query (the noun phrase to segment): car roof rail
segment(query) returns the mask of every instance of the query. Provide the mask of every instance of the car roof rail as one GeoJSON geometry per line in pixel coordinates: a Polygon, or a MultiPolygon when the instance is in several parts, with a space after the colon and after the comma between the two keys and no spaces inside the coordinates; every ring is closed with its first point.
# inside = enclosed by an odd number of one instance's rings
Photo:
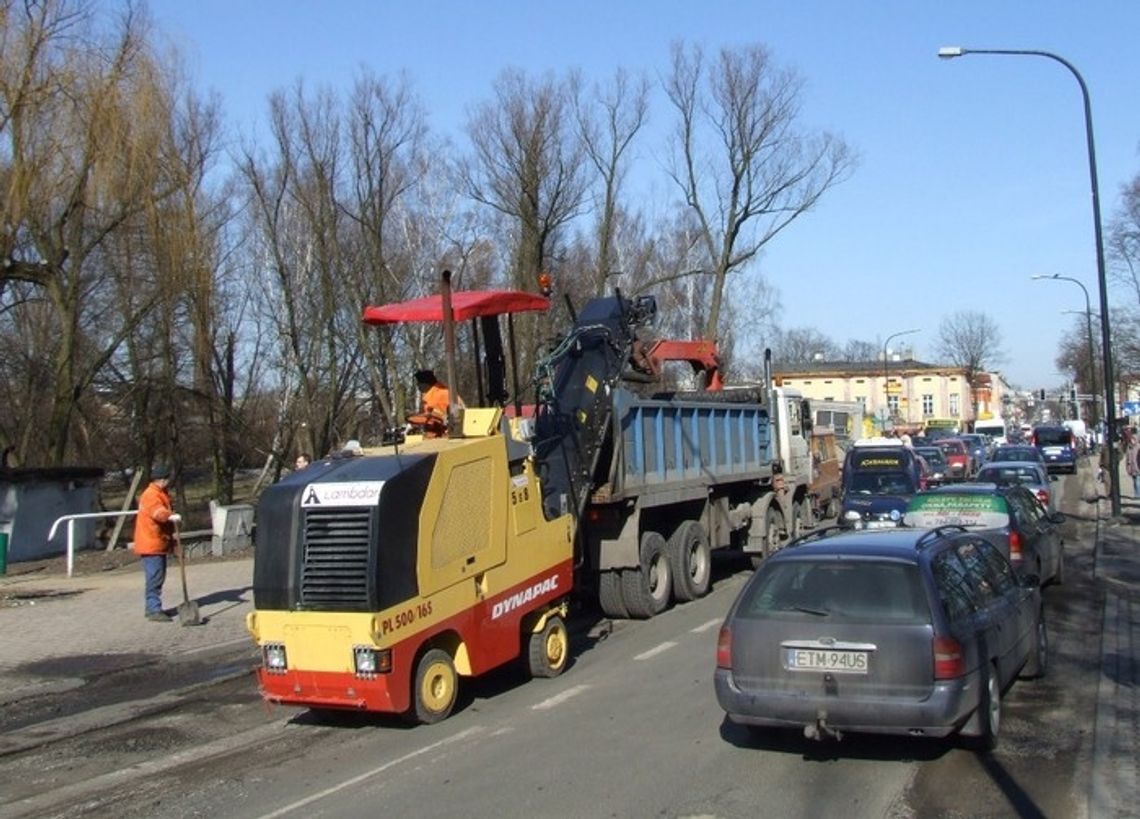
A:
{"type": "Polygon", "coordinates": [[[965,526],[958,524],[948,524],[936,527],[928,531],[919,537],[915,544],[916,550],[921,550],[929,546],[935,541],[940,539],[950,533],[964,533],[969,531],[965,526]]]}

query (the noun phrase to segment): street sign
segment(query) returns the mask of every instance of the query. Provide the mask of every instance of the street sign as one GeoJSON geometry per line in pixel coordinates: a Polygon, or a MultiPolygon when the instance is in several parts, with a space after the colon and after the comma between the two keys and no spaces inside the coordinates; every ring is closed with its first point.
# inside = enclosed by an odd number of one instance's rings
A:
{"type": "Polygon", "coordinates": [[[1140,415],[1140,401],[1125,401],[1122,405],[1123,414],[1129,416],[1140,415]]]}

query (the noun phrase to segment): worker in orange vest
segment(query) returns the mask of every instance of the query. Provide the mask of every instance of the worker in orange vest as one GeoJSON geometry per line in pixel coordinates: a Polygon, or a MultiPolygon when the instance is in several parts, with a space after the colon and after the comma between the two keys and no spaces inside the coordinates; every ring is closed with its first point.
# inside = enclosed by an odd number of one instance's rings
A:
{"type": "Polygon", "coordinates": [[[168,622],[172,619],[162,610],[162,590],[166,576],[167,556],[172,549],[175,526],[181,522],[181,516],[173,511],[171,497],[168,490],[172,480],[171,470],[166,465],[158,465],[151,469],[151,481],[140,495],[138,513],[135,520],[133,549],[142,562],[145,578],[145,615],[148,620],[159,622],[168,622]]]}

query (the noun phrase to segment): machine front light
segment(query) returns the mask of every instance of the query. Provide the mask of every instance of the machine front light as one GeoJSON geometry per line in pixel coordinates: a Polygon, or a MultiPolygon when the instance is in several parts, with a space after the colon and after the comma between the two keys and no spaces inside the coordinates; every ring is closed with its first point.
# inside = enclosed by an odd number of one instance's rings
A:
{"type": "Polygon", "coordinates": [[[263,660],[263,664],[267,671],[274,673],[285,673],[287,666],[286,650],[284,645],[279,643],[267,643],[262,647],[263,660]]]}
{"type": "Polygon", "coordinates": [[[382,650],[367,646],[357,646],[353,648],[355,673],[359,676],[371,677],[381,673],[387,673],[391,671],[391,653],[389,648],[382,650]]]}

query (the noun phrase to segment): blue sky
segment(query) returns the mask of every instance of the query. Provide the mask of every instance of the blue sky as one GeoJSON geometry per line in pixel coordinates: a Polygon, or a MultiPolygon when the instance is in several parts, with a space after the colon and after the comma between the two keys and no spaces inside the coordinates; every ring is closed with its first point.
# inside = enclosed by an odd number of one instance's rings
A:
{"type": "MultiPolygon", "coordinates": [[[[1061,312],[1084,309],[1083,294],[1071,283],[1030,281],[1031,275],[1060,273],[1084,281],[1098,311],[1095,250],[1083,112],[1079,86],[1065,67],[1044,58],[973,55],[954,60],[937,59],[940,45],[1044,50],[1058,53],[1078,67],[1091,92],[1102,216],[1106,225],[1119,205],[1119,187],[1140,172],[1140,2],[1125,0],[990,2],[705,0],[651,2],[416,2],[152,0],[152,11],[161,30],[181,50],[197,83],[221,93],[230,126],[246,135],[260,127],[269,93],[303,78],[308,86],[347,90],[361,65],[385,76],[407,71],[430,112],[432,127],[462,145],[466,108],[489,97],[496,74],[509,65],[536,74],[578,68],[589,78],[606,80],[618,66],[656,76],[668,66],[669,43],[681,39],[710,49],[761,42],[805,79],[803,123],[840,133],[863,158],[856,174],[768,246],[760,268],[780,293],[782,327],[816,327],[841,343],[851,338],[880,342],[895,331],[921,326],[923,332],[908,337],[917,357],[932,361],[939,320],[956,310],[981,310],[1003,327],[1006,377],[1023,388],[1054,387],[1065,379],[1053,364],[1060,333],[1083,318],[1061,312]]],[[[657,169],[668,113],[657,97],[637,164],[664,197],[671,194],[657,169]]],[[[1128,294],[1110,289],[1110,304],[1127,304],[1128,294]]]]}

